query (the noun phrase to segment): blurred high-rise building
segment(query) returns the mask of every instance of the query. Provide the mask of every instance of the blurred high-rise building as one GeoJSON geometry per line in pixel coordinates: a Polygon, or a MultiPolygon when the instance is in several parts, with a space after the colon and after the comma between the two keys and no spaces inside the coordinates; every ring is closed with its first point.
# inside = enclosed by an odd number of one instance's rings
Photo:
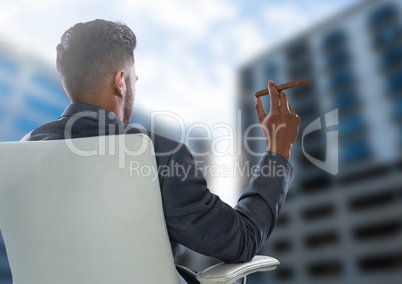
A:
{"type": "MultiPolygon", "coordinates": [[[[320,24],[262,55],[240,69],[240,91],[238,105],[242,115],[242,133],[248,132],[248,136],[260,136],[260,129],[248,127],[256,123],[253,95],[258,90],[266,88],[268,78],[278,84],[306,77],[311,77],[311,84],[286,91],[289,102],[301,117],[300,134],[292,152],[291,162],[295,171],[295,177],[275,229],[261,252],[279,258],[281,264],[276,271],[251,276],[251,283],[388,283],[401,283],[402,271],[402,2],[398,0],[368,0],[320,24]],[[331,174],[312,163],[307,157],[313,157],[322,161],[339,158],[339,173],[331,174]],[[338,109],[338,125],[329,125],[325,114],[338,109]],[[328,136],[330,132],[339,135],[339,156],[334,136],[328,136]],[[315,131],[305,131],[311,122],[315,131]]],[[[245,145],[255,152],[264,153],[265,144],[254,140],[245,145]]],[[[258,161],[259,157],[253,155],[244,147],[244,163],[258,161]]],[[[265,110],[269,111],[269,96],[263,99],[265,110]]]]}
{"type": "MultiPolygon", "coordinates": [[[[21,52],[16,52],[12,46],[1,45],[0,53],[0,141],[11,141],[21,139],[24,135],[42,124],[51,120],[57,120],[60,115],[69,102],[62,90],[56,71],[43,62],[21,52]]],[[[0,283],[5,284],[12,283],[11,279],[11,275],[7,259],[3,240],[0,232],[0,283]]]]}
{"type": "Polygon", "coordinates": [[[6,141],[19,140],[27,133],[42,124],[48,121],[57,119],[69,102],[62,89],[57,75],[55,69],[29,55],[25,55],[21,52],[14,52],[10,46],[9,48],[1,47],[0,53],[0,141],[6,141]]]}

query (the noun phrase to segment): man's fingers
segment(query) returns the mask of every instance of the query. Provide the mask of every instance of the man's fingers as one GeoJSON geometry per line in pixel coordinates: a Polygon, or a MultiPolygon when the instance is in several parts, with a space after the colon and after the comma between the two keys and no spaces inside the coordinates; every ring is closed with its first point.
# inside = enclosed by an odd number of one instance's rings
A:
{"type": "Polygon", "coordinates": [[[290,104],[289,105],[289,101],[287,104],[289,111],[291,114],[292,115],[296,116],[297,115],[293,109],[292,108],[290,104]]]}
{"type": "Polygon", "coordinates": [[[269,79],[268,86],[270,97],[270,112],[273,113],[278,113],[279,111],[279,99],[278,92],[274,83],[271,79],[270,81],[269,79]]]}
{"type": "Polygon", "coordinates": [[[283,112],[287,112],[288,111],[287,107],[287,103],[286,94],[282,92],[279,92],[279,96],[280,108],[283,112]]]}
{"type": "Polygon", "coordinates": [[[292,116],[296,116],[294,117],[298,118],[299,122],[301,120],[300,116],[296,115],[298,114],[294,112],[296,111],[294,111],[289,103],[287,103],[288,108],[292,116]]]}
{"type": "Polygon", "coordinates": [[[264,119],[266,116],[266,114],[263,108],[262,102],[260,98],[259,97],[255,97],[255,106],[259,123],[261,123],[264,119]]]}

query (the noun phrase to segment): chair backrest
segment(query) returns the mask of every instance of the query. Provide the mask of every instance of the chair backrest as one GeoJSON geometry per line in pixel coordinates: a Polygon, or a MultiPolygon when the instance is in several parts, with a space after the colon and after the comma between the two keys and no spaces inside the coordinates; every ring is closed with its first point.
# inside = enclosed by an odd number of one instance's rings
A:
{"type": "Polygon", "coordinates": [[[50,284],[155,283],[177,283],[177,276],[165,223],[153,146],[148,137],[141,134],[135,134],[50,141],[28,142],[10,142],[0,143],[0,226],[4,239],[14,282],[20,284],[50,284]]]}

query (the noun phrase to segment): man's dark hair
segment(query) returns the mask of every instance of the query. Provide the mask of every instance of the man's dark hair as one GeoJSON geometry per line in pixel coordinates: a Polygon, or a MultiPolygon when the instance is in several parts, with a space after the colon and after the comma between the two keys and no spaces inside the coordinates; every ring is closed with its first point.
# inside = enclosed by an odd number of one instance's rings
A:
{"type": "Polygon", "coordinates": [[[91,96],[98,92],[107,78],[116,72],[120,69],[123,69],[130,74],[130,68],[134,62],[133,51],[136,46],[136,37],[132,30],[124,24],[97,19],[86,23],[79,23],[70,28],[62,35],[61,40],[57,47],[57,69],[67,93],[73,98],[78,98],[84,96],[91,96]]]}

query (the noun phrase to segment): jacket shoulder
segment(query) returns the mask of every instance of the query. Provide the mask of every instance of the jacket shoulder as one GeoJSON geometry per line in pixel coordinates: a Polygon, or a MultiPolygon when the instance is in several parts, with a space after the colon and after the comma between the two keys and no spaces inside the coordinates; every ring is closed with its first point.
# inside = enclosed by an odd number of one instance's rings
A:
{"type": "Polygon", "coordinates": [[[46,123],[26,134],[20,141],[30,141],[47,140],[51,140],[64,139],[64,128],[60,128],[60,121],[52,121],[46,123]]]}

